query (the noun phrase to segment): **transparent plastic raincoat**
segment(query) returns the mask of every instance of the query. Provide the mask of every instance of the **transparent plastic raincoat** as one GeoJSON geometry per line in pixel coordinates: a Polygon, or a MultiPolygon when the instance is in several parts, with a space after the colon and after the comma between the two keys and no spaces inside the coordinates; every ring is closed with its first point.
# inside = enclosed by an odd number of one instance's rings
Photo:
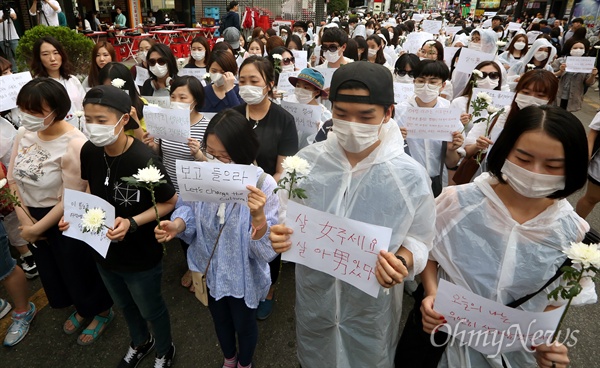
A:
{"type": "MultiPolygon", "coordinates": [[[[438,276],[486,298],[505,304],[539,290],[554,274],[567,257],[561,252],[570,246],[570,242],[580,242],[589,228],[587,222],[578,216],[566,199],[557,201],[536,217],[522,224],[517,223],[491,186],[498,181],[488,173],[484,173],[471,184],[448,187],[436,200],[436,234],[430,258],[439,263],[438,276]]],[[[489,367],[502,368],[502,357],[490,358],[466,346],[455,343],[447,347],[438,367],[484,368],[489,367]]],[[[559,279],[518,308],[526,311],[541,312],[549,305],[561,305],[563,301],[548,301],[547,294],[559,285],[559,279]]],[[[505,353],[503,356],[508,368],[537,367],[534,354],[523,351],[505,353]]],[[[583,291],[572,304],[583,304],[597,301],[593,282],[585,282],[583,291]]]]}
{"type": "Polygon", "coordinates": [[[548,58],[544,68],[545,69],[553,73],[552,63],[556,55],[556,48],[547,40],[542,38],[535,41],[530,47],[527,53],[516,63],[508,70],[508,80],[509,86],[511,91],[514,91],[516,86],[518,82],[514,80],[522,75],[527,71],[527,64],[531,64],[535,54],[542,47],[550,49],[548,58]]]}
{"type": "MultiPolygon", "coordinates": [[[[409,272],[409,279],[422,271],[426,263],[433,236],[435,209],[428,176],[422,166],[404,153],[402,136],[396,122],[390,121],[383,125],[380,135],[381,143],[370,155],[355,166],[351,167],[335,135],[330,133],[326,141],[316,143],[301,150],[298,155],[311,163],[311,171],[307,179],[301,183],[308,197],[303,203],[318,210],[364,222],[385,226],[393,229],[389,251],[396,252],[401,244],[413,253],[414,265],[409,272]]],[[[394,353],[398,341],[402,303],[403,284],[391,288],[388,293],[381,289],[377,298],[373,298],[353,286],[326,274],[301,265],[296,265],[296,304],[298,359],[303,367],[393,367],[394,353]]]]}

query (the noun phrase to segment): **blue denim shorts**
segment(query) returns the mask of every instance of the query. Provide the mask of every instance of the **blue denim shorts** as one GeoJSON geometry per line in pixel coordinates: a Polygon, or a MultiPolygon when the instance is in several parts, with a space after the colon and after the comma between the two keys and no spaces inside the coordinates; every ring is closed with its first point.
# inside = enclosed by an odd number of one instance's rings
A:
{"type": "Polygon", "coordinates": [[[10,254],[8,237],[4,227],[0,221],[0,281],[4,280],[7,276],[11,274],[14,269],[16,265],[16,261],[10,254]]]}

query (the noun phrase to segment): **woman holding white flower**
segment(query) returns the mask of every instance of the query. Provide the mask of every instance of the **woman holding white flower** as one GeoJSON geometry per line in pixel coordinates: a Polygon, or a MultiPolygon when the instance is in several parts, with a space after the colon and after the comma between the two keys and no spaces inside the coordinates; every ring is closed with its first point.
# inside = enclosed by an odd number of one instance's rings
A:
{"type": "Polygon", "coordinates": [[[536,39],[530,47],[527,53],[516,63],[508,70],[508,81],[510,89],[513,91],[521,76],[528,71],[534,69],[544,69],[554,73],[554,70],[552,64],[556,55],[556,49],[546,38],[536,39]]]}
{"type": "MultiPolygon", "coordinates": [[[[548,301],[548,293],[560,283],[558,279],[543,288],[557,273],[565,260],[565,252],[572,242],[581,242],[590,226],[577,215],[565,198],[581,188],[586,181],[587,155],[585,132],[581,123],[574,115],[553,106],[531,107],[520,110],[506,125],[488,157],[490,172],[483,174],[470,184],[447,188],[436,201],[436,235],[428,264],[421,275],[424,289],[424,298],[419,310],[417,305],[413,313],[422,312],[423,330],[428,334],[452,316],[443,316],[436,312],[435,307],[438,279],[442,278],[488,299],[526,311],[535,312],[550,311],[566,301],[548,301]],[[530,297],[525,302],[515,302],[525,296],[530,297]]],[[[424,365],[422,360],[418,366],[457,367],[527,367],[534,366],[559,368],[566,367],[569,362],[566,345],[548,343],[534,346],[534,352],[523,350],[490,356],[482,354],[469,347],[456,343],[447,345],[439,364],[424,365]]],[[[582,283],[583,292],[574,304],[584,304],[596,301],[593,283],[582,283]]],[[[425,347],[408,345],[407,349],[419,350],[425,347]]]]}
{"type": "MultiPolygon", "coordinates": [[[[206,280],[209,293],[208,303],[224,358],[223,368],[252,367],[252,360],[258,337],[257,310],[260,301],[266,298],[271,283],[268,262],[274,259],[276,255],[269,242],[269,227],[277,223],[278,197],[272,191],[277,187],[274,179],[259,168],[257,172],[257,186],[247,186],[249,192],[247,205],[203,202],[187,202],[179,201],[170,221],[161,221],[162,230],[155,228],[156,238],[163,243],[177,237],[190,244],[188,251],[188,263],[191,271],[206,273],[206,280]]],[[[232,163],[250,165],[256,160],[259,152],[259,142],[253,128],[242,115],[234,110],[228,109],[214,116],[207,127],[202,145],[209,162],[232,163]]]]}

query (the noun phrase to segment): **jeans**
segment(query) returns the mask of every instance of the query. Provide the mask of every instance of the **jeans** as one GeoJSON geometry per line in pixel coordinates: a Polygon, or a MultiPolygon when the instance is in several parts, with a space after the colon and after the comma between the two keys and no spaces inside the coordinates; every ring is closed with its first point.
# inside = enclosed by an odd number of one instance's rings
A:
{"type": "Polygon", "coordinates": [[[209,306],[208,306],[214,322],[216,333],[224,355],[228,359],[233,358],[236,354],[236,331],[239,348],[238,361],[240,365],[246,366],[252,363],[252,359],[258,340],[258,327],[256,317],[256,309],[252,309],[247,307],[243,298],[225,297],[217,301],[208,293],[209,306]]]}
{"type": "Polygon", "coordinates": [[[16,261],[10,254],[8,237],[2,222],[0,222],[0,281],[4,280],[7,277],[12,273],[16,265],[16,261]]]}
{"type": "Polygon", "coordinates": [[[7,40],[8,44],[5,43],[4,40],[0,39],[0,46],[7,59],[11,62],[12,66],[12,73],[17,73],[16,56],[16,52],[19,40],[17,39],[7,40]]]}
{"type": "Polygon", "coordinates": [[[169,350],[172,344],[171,328],[169,314],[161,292],[162,264],[160,261],[155,267],[142,272],[122,272],[104,269],[98,263],[97,267],[104,282],[117,307],[121,309],[127,323],[133,346],[137,347],[147,341],[150,335],[148,326],[149,322],[156,341],[156,351],[158,356],[164,356],[169,350]]]}

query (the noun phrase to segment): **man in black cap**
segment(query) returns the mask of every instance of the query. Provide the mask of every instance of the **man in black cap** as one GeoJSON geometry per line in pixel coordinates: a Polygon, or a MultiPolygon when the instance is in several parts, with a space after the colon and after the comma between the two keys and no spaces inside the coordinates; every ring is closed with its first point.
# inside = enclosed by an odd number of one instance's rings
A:
{"type": "MultiPolygon", "coordinates": [[[[402,280],[411,279],[425,268],[433,238],[435,211],[433,197],[425,169],[404,152],[402,135],[398,126],[392,119],[394,101],[393,80],[389,70],[381,65],[372,63],[352,63],[340,67],[333,75],[329,98],[333,104],[333,130],[326,141],[313,144],[301,150],[297,155],[311,163],[310,175],[300,183],[308,198],[302,203],[317,210],[392,229],[392,239],[387,251],[380,251],[373,273],[382,288],[376,298],[372,298],[358,289],[331,276],[302,265],[296,265],[296,326],[299,360],[303,367],[390,367],[394,365],[394,351],[398,342],[403,291],[402,280]]],[[[293,231],[281,223],[272,227],[270,237],[274,251],[285,252],[291,248],[290,235],[293,231]]],[[[339,250],[357,245],[349,241],[344,241],[339,250]]]]}
{"type": "Polygon", "coordinates": [[[114,302],[123,312],[132,340],[127,353],[118,367],[133,367],[156,346],[155,367],[170,367],[175,354],[175,348],[172,342],[169,314],[161,293],[162,264],[163,248],[154,237],[154,229],[157,224],[150,191],[130,186],[121,179],[138,173],[138,169],[146,168],[150,159],[168,183],[158,185],[154,190],[159,216],[165,216],[174,209],[178,197],[159,157],[144,143],[125,134],[125,127],[130,119],[131,101],[128,95],[122,90],[109,85],[93,87],[87,94],[83,102],[89,139],[81,149],[81,177],[88,181],[90,193],[102,198],[114,206],[116,218],[113,228],[108,231],[107,236],[112,241],[105,259],[96,253],[99,272],[114,302]],[[152,334],[148,328],[148,322],[152,328],[152,334]]]}

